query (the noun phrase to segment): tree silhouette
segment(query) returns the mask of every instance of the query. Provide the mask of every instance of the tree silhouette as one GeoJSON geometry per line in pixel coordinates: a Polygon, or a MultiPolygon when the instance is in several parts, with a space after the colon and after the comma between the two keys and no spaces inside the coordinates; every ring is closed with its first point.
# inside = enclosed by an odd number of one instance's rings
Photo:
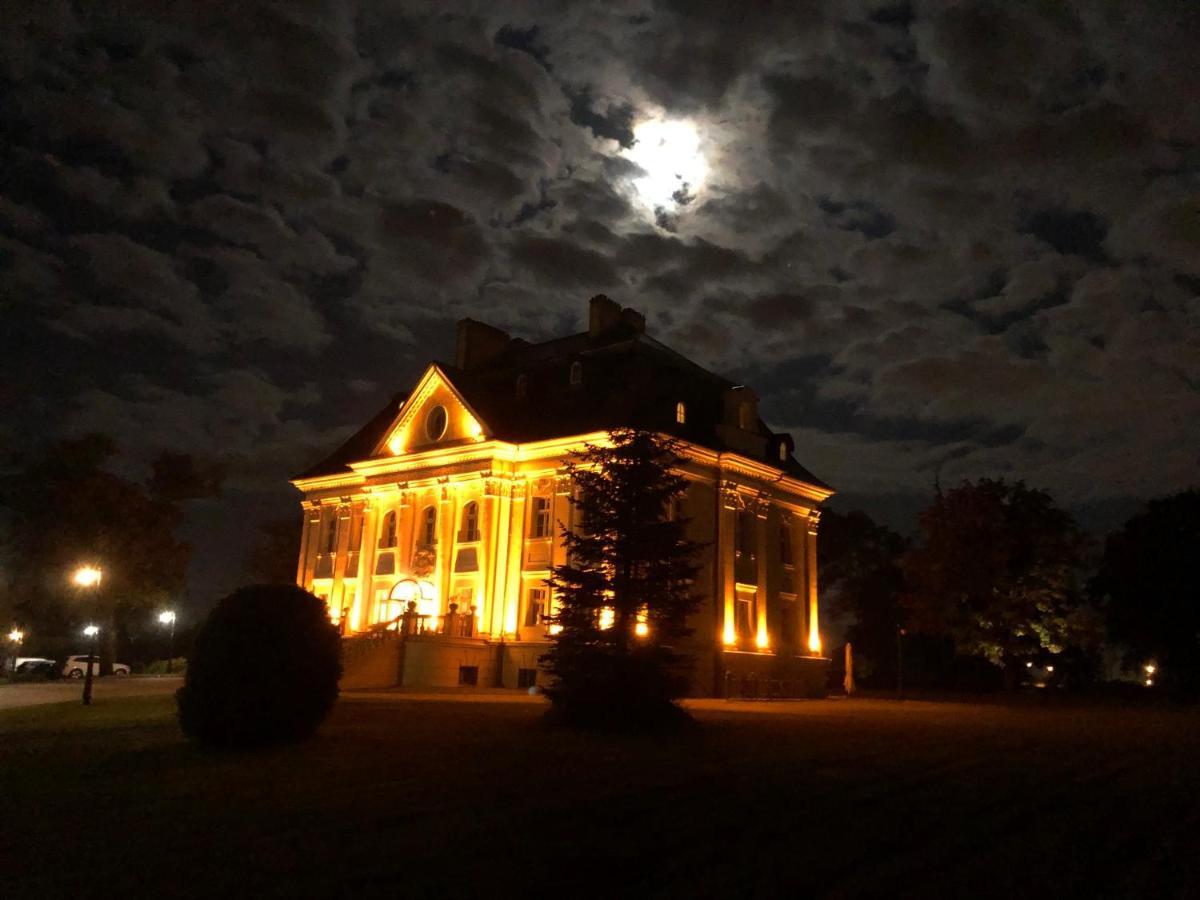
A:
{"type": "Polygon", "coordinates": [[[576,489],[573,499],[574,525],[562,527],[569,562],[554,568],[548,583],[556,593],[557,611],[548,617],[554,644],[542,661],[555,680],[547,690],[556,719],[570,723],[620,727],[650,727],[679,716],[675,701],[687,690],[689,657],[678,649],[677,642],[688,634],[687,617],[698,604],[690,586],[697,569],[694,558],[701,545],[685,538],[685,521],[673,513],[688,484],[676,471],[681,464],[674,441],[649,432],[623,429],[612,432],[608,445],[589,445],[571,458],[566,467],[576,489]]]}

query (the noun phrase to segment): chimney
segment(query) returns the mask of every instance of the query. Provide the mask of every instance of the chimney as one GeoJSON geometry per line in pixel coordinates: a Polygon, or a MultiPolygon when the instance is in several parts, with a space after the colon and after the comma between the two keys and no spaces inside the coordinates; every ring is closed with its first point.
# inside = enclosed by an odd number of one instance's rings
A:
{"type": "Polygon", "coordinates": [[[589,334],[592,338],[598,336],[609,330],[621,320],[622,312],[620,306],[604,294],[593,296],[590,301],[589,334]]]}
{"type": "Polygon", "coordinates": [[[626,307],[621,312],[621,320],[627,324],[635,331],[640,334],[645,334],[645,315],[630,307],[626,307]]]}
{"type": "Polygon", "coordinates": [[[469,318],[460,319],[457,325],[456,358],[456,366],[465,371],[478,369],[499,355],[510,343],[509,335],[497,328],[469,318]]]}

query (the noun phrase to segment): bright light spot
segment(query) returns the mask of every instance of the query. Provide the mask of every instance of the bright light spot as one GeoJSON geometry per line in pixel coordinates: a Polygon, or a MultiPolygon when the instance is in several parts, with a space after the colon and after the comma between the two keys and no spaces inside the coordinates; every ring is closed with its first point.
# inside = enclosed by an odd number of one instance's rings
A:
{"type": "Polygon", "coordinates": [[[483,439],[484,435],[483,428],[477,421],[472,418],[468,418],[467,430],[472,439],[479,441],[483,439]]]}
{"type": "Polygon", "coordinates": [[[1025,665],[1026,665],[1026,668],[1032,668],[1033,666],[1033,662],[1029,661],[1027,661],[1025,665]]]}
{"type": "Polygon", "coordinates": [[[173,623],[176,619],[176,615],[174,611],[167,610],[160,613],[158,617],[158,620],[161,624],[166,625],[173,623]]]}
{"type": "Polygon", "coordinates": [[[1154,685],[1152,684],[1154,683],[1152,678],[1147,678],[1145,681],[1145,686],[1149,687],[1154,685]]]}
{"type": "Polygon", "coordinates": [[[814,629],[810,631],[808,642],[808,648],[811,653],[816,654],[820,654],[822,647],[821,640],[818,632],[814,629]]]}
{"type": "Polygon", "coordinates": [[[6,635],[10,641],[14,643],[19,643],[23,641],[24,635],[21,630],[15,628],[6,635]]]}
{"type": "Polygon", "coordinates": [[[402,432],[398,432],[392,436],[388,442],[388,448],[393,455],[400,455],[404,449],[404,436],[402,432]]]}
{"type": "Polygon", "coordinates": [[[76,585],[82,587],[92,587],[98,585],[102,578],[102,573],[100,569],[93,566],[86,565],[78,568],[73,574],[73,580],[76,585]]]}
{"type": "Polygon", "coordinates": [[[760,629],[756,636],[756,646],[761,650],[765,650],[769,648],[769,638],[765,629],[760,629]]]}
{"type": "Polygon", "coordinates": [[[642,122],[634,128],[634,145],[622,153],[626,158],[640,167],[645,174],[634,179],[633,184],[640,199],[652,210],[660,208],[670,210],[689,203],[702,187],[708,170],[707,163],[700,151],[700,137],[694,125],[691,121],[654,119],[642,122]]]}
{"type": "Polygon", "coordinates": [[[1049,665],[1047,666],[1046,667],[1046,671],[1050,673],[1054,673],[1054,666],[1050,665],[1049,665]]]}
{"type": "Polygon", "coordinates": [[[731,646],[736,644],[736,632],[732,620],[727,620],[724,626],[723,641],[725,645],[731,646]]]}
{"type": "Polygon", "coordinates": [[[99,632],[99,627],[95,625],[87,625],[83,630],[83,634],[88,637],[92,637],[96,636],[99,632]]]}
{"type": "Polygon", "coordinates": [[[557,635],[561,633],[563,629],[562,625],[558,624],[551,624],[549,627],[549,634],[553,635],[557,635]]]}
{"type": "Polygon", "coordinates": [[[1153,663],[1149,663],[1144,666],[1145,672],[1149,675],[1153,675],[1156,671],[1156,667],[1153,663]]]}
{"type": "Polygon", "coordinates": [[[615,622],[615,612],[613,608],[608,606],[601,608],[599,617],[598,626],[600,630],[607,630],[612,628],[615,622]]]}

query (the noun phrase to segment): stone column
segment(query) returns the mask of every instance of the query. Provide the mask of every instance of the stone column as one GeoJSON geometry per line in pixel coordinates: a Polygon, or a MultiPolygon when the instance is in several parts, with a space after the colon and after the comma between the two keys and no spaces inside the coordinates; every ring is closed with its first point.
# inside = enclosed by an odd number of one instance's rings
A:
{"type": "Polygon", "coordinates": [[[769,498],[761,494],[754,500],[754,509],[756,517],[756,608],[756,625],[755,648],[763,653],[771,647],[768,624],[768,556],[769,551],[768,536],[768,516],[770,507],[769,498]]]}
{"type": "Polygon", "coordinates": [[[815,509],[810,512],[807,522],[805,568],[808,608],[807,639],[806,646],[809,653],[818,656],[821,652],[821,641],[819,629],[817,570],[817,534],[820,514],[820,510],[815,509]]]}
{"type": "Polygon", "coordinates": [[[512,502],[512,485],[508,479],[495,481],[496,495],[494,499],[496,512],[494,519],[494,557],[491,569],[491,585],[487,599],[489,613],[485,622],[490,635],[496,639],[504,635],[504,611],[510,556],[509,551],[511,534],[512,502]]]}
{"type": "Polygon", "coordinates": [[[311,590],[317,557],[320,547],[320,536],[322,517],[322,509],[319,502],[305,502],[305,523],[303,539],[303,550],[298,571],[298,584],[306,590],[311,590]]]}
{"type": "Polygon", "coordinates": [[[714,554],[718,572],[717,582],[722,595],[718,598],[722,612],[718,625],[720,629],[719,638],[725,647],[736,647],[737,641],[735,618],[736,589],[734,560],[736,519],[739,502],[737,486],[733,481],[721,481],[718,485],[720,496],[720,509],[714,554]]]}
{"type": "Polygon", "coordinates": [[[527,503],[528,483],[523,477],[513,481],[511,494],[512,498],[507,569],[504,596],[504,608],[503,633],[507,635],[515,635],[519,633],[520,624],[519,620],[522,584],[522,570],[524,547],[524,538],[526,527],[525,518],[527,503]]]}
{"type": "Polygon", "coordinates": [[[365,630],[370,623],[371,612],[374,604],[374,575],[375,559],[378,542],[378,529],[381,518],[377,499],[368,496],[363,509],[363,528],[358,560],[359,570],[358,578],[359,586],[354,621],[350,624],[357,630],[365,630]]]}
{"type": "Polygon", "coordinates": [[[456,523],[458,508],[458,491],[444,479],[439,485],[438,508],[438,568],[439,614],[446,612],[448,606],[456,548],[456,523]]]}

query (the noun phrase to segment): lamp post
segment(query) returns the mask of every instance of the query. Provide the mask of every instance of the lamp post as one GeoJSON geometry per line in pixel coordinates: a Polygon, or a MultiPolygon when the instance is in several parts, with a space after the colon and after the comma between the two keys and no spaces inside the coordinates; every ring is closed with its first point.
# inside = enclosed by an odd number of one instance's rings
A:
{"type": "Polygon", "coordinates": [[[176,613],[172,610],[165,610],[159,614],[158,619],[159,623],[165,626],[169,626],[169,639],[168,656],[166,668],[166,675],[172,674],[172,665],[174,653],[176,613]]]}
{"type": "Polygon", "coordinates": [[[8,634],[7,637],[11,644],[11,652],[12,660],[11,669],[14,674],[16,673],[17,660],[20,646],[24,638],[24,633],[18,628],[14,627],[8,634]]]}
{"type": "MultiPolygon", "coordinates": [[[[89,647],[89,658],[85,676],[82,701],[83,705],[91,705],[93,678],[93,670],[98,663],[97,646],[97,637],[100,631],[99,627],[90,623],[83,631],[84,635],[90,638],[89,647]]],[[[100,568],[92,565],[83,565],[76,569],[72,576],[73,582],[80,588],[94,591],[99,585],[102,579],[102,572],[100,568]]]]}
{"type": "Polygon", "coordinates": [[[89,638],[89,657],[85,677],[82,700],[82,705],[91,705],[93,680],[93,668],[98,663],[97,648],[97,637],[100,630],[98,626],[91,624],[83,629],[83,634],[89,638]]]}

